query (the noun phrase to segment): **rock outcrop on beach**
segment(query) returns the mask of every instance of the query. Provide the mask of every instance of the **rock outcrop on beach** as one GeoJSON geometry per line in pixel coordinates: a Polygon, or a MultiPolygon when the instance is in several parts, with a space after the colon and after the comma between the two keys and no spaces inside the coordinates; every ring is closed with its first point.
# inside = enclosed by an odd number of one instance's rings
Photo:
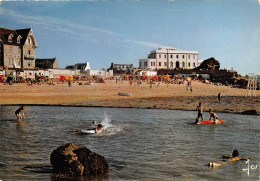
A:
{"type": "Polygon", "coordinates": [[[211,70],[219,70],[220,66],[220,62],[213,57],[211,57],[211,58],[204,60],[198,68],[198,69],[211,70]]]}
{"type": "Polygon", "coordinates": [[[52,165],[52,169],[53,177],[62,177],[85,176],[102,176],[107,177],[109,172],[109,168],[107,160],[102,156],[96,153],[84,146],[75,144],[73,143],[68,143],[59,147],[52,152],[51,155],[50,161],[52,165]]]}

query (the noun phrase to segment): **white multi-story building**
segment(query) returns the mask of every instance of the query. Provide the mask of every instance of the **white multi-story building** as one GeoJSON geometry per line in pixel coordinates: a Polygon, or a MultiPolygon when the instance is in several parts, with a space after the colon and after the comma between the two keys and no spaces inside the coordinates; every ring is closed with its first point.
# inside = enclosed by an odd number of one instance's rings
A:
{"type": "Polygon", "coordinates": [[[147,59],[139,59],[139,68],[154,70],[161,69],[170,69],[179,68],[188,69],[192,69],[198,66],[198,52],[196,51],[187,51],[177,50],[174,48],[162,47],[155,50],[151,51],[147,59]]]}

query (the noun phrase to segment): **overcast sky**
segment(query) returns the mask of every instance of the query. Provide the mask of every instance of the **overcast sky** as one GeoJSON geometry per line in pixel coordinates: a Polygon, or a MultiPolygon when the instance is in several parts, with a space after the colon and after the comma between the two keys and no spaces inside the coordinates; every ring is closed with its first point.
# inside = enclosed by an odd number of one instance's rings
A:
{"type": "Polygon", "coordinates": [[[20,29],[32,27],[38,46],[36,53],[37,58],[50,58],[57,57],[61,68],[74,62],[84,62],[89,61],[91,68],[95,69],[108,68],[112,62],[116,63],[133,64],[137,67],[140,58],[147,58],[149,52],[161,46],[173,47],[179,50],[184,50],[199,51],[199,60],[203,60],[213,57],[220,61],[221,69],[225,68],[229,69],[233,68],[241,74],[252,73],[256,73],[260,74],[260,4],[258,0],[160,0],[141,0],[137,1],[129,0],[108,1],[104,0],[96,0],[80,1],[76,0],[62,1],[10,1],[0,0],[0,27],[15,29],[20,29]]]}

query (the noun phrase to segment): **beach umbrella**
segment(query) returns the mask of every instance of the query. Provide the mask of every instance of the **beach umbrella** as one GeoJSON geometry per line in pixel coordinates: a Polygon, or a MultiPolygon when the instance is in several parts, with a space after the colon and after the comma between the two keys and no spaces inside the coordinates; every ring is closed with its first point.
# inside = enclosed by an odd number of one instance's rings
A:
{"type": "Polygon", "coordinates": [[[67,78],[63,75],[61,75],[60,78],[60,82],[63,81],[67,80],[65,79],[67,78]]]}

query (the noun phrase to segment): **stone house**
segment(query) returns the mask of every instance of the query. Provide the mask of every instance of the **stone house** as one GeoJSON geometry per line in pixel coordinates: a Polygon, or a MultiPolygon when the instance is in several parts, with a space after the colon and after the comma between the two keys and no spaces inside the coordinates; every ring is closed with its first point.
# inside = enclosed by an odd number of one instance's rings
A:
{"type": "Polygon", "coordinates": [[[111,65],[109,69],[108,68],[108,72],[109,70],[113,70],[113,73],[116,75],[125,73],[126,71],[130,69],[132,70],[134,69],[133,64],[117,64],[111,63],[111,65]]]}
{"type": "Polygon", "coordinates": [[[53,69],[60,68],[59,65],[58,61],[56,57],[52,58],[36,58],[35,62],[35,66],[36,68],[45,69],[53,69]]]}
{"type": "Polygon", "coordinates": [[[35,49],[39,47],[38,46],[36,42],[35,37],[31,28],[14,30],[0,27],[0,67],[9,68],[26,68],[31,69],[35,68],[35,60],[36,56],[35,53],[35,49]]]}

